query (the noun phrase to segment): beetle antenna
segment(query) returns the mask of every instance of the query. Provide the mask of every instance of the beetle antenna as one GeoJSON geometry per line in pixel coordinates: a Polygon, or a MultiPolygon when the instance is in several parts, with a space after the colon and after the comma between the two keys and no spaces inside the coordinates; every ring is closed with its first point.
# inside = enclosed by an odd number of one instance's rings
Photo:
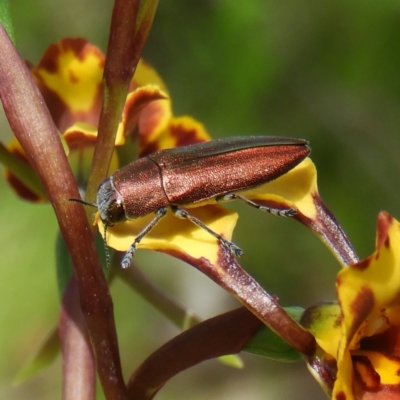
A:
{"type": "MultiPolygon", "coordinates": [[[[106,224],[104,224],[104,229],[103,240],[105,249],[106,263],[108,269],[110,266],[110,261],[111,259],[109,250],[106,239],[107,227],[109,226],[106,224]]],[[[86,201],[76,198],[70,198],[69,201],[74,202],[93,207],[98,208],[98,205],[95,203],[86,202],[86,201]]]]}
{"type": "Polygon", "coordinates": [[[86,201],[76,198],[70,198],[69,201],[79,203],[81,204],[90,206],[98,208],[97,204],[95,203],[86,202],[86,201]]]}
{"type": "Polygon", "coordinates": [[[108,224],[104,224],[104,232],[103,239],[105,250],[106,262],[107,268],[110,268],[110,253],[109,248],[107,244],[106,236],[108,224]]]}

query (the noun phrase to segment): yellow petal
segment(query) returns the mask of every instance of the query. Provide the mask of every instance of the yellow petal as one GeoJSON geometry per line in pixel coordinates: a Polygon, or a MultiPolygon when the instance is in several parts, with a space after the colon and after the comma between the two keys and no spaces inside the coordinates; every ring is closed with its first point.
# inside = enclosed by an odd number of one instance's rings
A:
{"type": "Polygon", "coordinates": [[[400,369],[400,359],[397,357],[389,356],[385,354],[375,351],[357,351],[352,353],[353,355],[358,356],[362,356],[367,357],[369,361],[372,365],[375,372],[379,374],[380,379],[380,383],[384,385],[400,385],[400,377],[399,373],[400,369]]]}
{"type": "Polygon", "coordinates": [[[165,84],[162,79],[156,71],[152,66],[141,59],[138,64],[133,78],[133,83],[135,87],[143,86],[148,85],[154,85],[158,87],[165,93],[168,95],[168,90],[165,84]]]}
{"type": "Polygon", "coordinates": [[[171,117],[171,110],[167,94],[162,91],[158,86],[152,85],[147,85],[138,88],[128,94],[125,104],[120,124],[118,129],[116,145],[123,145],[126,137],[130,136],[133,137],[137,134],[137,126],[140,119],[141,133],[139,131],[141,142],[154,140],[161,131],[166,128],[171,117]],[[141,119],[142,113],[144,115],[141,119]]]}
{"type": "Polygon", "coordinates": [[[340,326],[341,318],[341,310],[339,304],[335,303],[328,303],[324,304],[319,304],[307,309],[302,316],[302,325],[306,327],[314,336],[319,346],[328,354],[333,358],[336,358],[339,342],[341,330],[340,326]]]}
{"type": "MultiPolygon", "coordinates": [[[[63,138],[67,144],[70,150],[68,158],[70,166],[73,171],[74,175],[78,180],[83,179],[82,184],[86,184],[90,172],[94,149],[97,138],[97,127],[87,123],[77,122],[63,133],[63,138]]],[[[109,170],[111,174],[117,170],[119,165],[117,153],[114,150],[111,160],[109,170]]]]}
{"type": "Polygon", "coordinates": [[[104,64],[104,57],[99,49],[82,39],[65,39],[51,46],[50,46],[44,55],[37,68],[33,69],[33,74],[40,84],[44,86],[60,99],[73,113],[87,113],[94,107],[99,95],[102,83],[103,70],[104,64]]]}
{"type": "Polygon", "coordinates": [[[397,306],[400,298],[400,248],[400,224],[387,213],[380,213],[378,220],[378,232],[377,239],[378,247],[374,254],[358,263],[340,271],[337,278],[337,291],[342,311],[341,338],[337,354],[338,366],[338,373],[334,393],[350,390],[352,384],[353,376],[349,351],[357,347],[362,337],[369,336],[380,332],[390,325],[390,319],[385,326],[384,321],[391,315],[385,311],[393,306],[397,306]]]}
{"type": "Polygon", "coordinates": [[[24,151],[17,139],[12,139],[7,147],[8,151],[14,156],[16,160],[19,160],[20,167],[18,168],[20,175],[18,173],[7,168],[5,170],[5,176],[8,182],[18,196],[25,200],[38,203],[42,203],[48,201],[44,194],[41,196],[35,188],[41,185],[35,171],[31,168],[24,151]]]}
{"type": "Polygon", "coordinates": [[[193,144],[204,142],[211,140],[210,136],[207,132],[202,124],[190,116],[184,116],[172,118],[168,121],[168,125],[158,136],[154,138],[156,140],[150,140],[147,146],[141,146],[141,151],[140,155],[143,156],[161,149],[173,148],[193,144]]]}
{"type": "Polygon", "coordinates": [[[278,206],[284,208],[293,208],[307,217],[311,219],[316,219],[317,211],[314,202],[313,197],[317,192],[317,175],[315,166],[310,158],[306,158],[297,166],[285,174],[273,181],[253,189],[243,192],[243,196],[255,201],[267,201],[275,203],[278,206]]]}
{"type": "MultiPolygon", "coordinates": [[[[213,264],[217,264],[218,260],[219,244],[218,240],[209,233],[187,220],[179,219],[173,215],[170,210],[168,213],[150,233],[146,235],[137,247],[139,248],[156,250],[161,251],[177,251],[185,253],[195,258],[205,257],[213,264]]],[[[199,219],[211,229],[229,240],[231,239],[232,233],[238,217],[237,213],[225,209],[217,205],[209,205],[190,209],[190,213],[199,219]]],[[[126,251],[143,228],[154,218],[154,213],[146,217],[126,222],[107,229],[107,245],[120,251],[126,251]]],[[[101,235],[104,231],[104,226],[100,220],[98,225],[101,235]]]]}

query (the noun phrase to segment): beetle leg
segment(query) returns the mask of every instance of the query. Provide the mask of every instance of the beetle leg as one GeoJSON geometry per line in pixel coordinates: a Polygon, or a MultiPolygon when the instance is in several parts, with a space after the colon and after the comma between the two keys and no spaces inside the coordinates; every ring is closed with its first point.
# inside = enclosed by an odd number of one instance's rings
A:
{"type": "Polygon", "coordinates": [[[291,208],[287,209],[278,209],[260,205],[242,196],[235,193],[229,193],[224,195],[217,198],[217,201],[224,201],[239,200],[245,202],[245,203],[262,211],[270,213],[274,215],[287,217],[291,217],[295,215],[297,211],[291,208]]]}
{"type": "Polygon", "coordinates": [[[216,238],[227,248],[236,256],[240,256],[243,255],[243,250],[232,242],[227,240],[217,233],[212,230],[200,220],[190,214],[185,210],[179,208],[173,205],[171,208],[175,216],[182,219],[187,219],[193,223],[206,231],[216,238]]]}
{"type": "Polygon", "coordinates": [[[156,216],[151,220],[149,224],[145,226],[135,239],[131,246],[130,246],[123,259],[121,263],[123,269],[128,268],[132,260],[136,247],[140,242],[157,224],[167,213],[167,207],[160,207],[156,212],[156,216]]]}

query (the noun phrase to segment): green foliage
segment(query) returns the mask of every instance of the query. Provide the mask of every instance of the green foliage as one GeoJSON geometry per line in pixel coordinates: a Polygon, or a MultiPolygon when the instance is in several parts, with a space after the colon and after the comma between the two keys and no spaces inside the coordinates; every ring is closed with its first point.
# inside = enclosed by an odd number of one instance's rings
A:
{"type": "Polygon", "coordinates": [[[11,14],[9,0],[0,0],[0,22],[3,26],[7,32],[13,42],[15,43],[15,38],[14,31],[11,14]]]}
{"type": "Polygon", "coordinates": [[[32,356],[21,369],[18,373],[14,381],[16,384],[20,384],[38,373],[42,370],[48,367],[53,362],[60,352],[60,343],[58,333],[58,329],[54,328],[40,345],[39,347],[32,356]]]}
{"type": "MultiPolygon", "coordinates": [[[[283,361],[288,362],[299,361],[303,359],[301,354],[290,346],[266,326],[262,326],[258,331],[245,345],[242,350],[251,353],[256,354],[278,361],[283,361]]],[[[295,320],[299,321],[304,310],[298,307],[289,307],[285,309],[295,320]]]]}

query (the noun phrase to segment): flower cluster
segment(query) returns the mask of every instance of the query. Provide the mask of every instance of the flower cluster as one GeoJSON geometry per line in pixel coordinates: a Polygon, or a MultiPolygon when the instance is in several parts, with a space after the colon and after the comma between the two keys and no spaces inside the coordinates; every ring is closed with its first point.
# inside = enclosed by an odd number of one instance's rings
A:
{"type": "MultiPolygon", "coordinates": [[[[326,303],[309,308],[302,316],[302,324],[315,338],[318,346],[313,354],[307,354],[308,365],[326,391],[334,400],[385,399],[400,398],[400,223],[386,213],[381,213],[378,218],[376,251],[365,260],[359,261],[341,229],[318,195],[315,166],[308,157],[292,170],[275,180],[245,192],[245,197],[263,206],[296,210],[295,219],[304,224],[321,237],[344,267],[337,275],[336,286],[338,299],[336,303],[326,303]],[[317,359],[319,368],[315,368],[317,359]]],[[[39,63],[31,71],[58,129],[78,185],[83,191],[87,184],[102,104],[104,57],[100,50],[83,39],[64,39],[48,49],[39,63]]],[[[209,141],[210,137],[201,123],[188,116],[174,117],[167,87],[152,67],[140,60],[131,84],[119,125],[109,174],[138,157],[143,157],[158,150],[209,141]]],[[[262,309],[264,302],[254,306],[254,297],[262,291],[241,269],[231,255],[224,254],[220,243],[206,231],[186,220],[178,220],[169,211],[167,215],[140,243],[138,247],[165,252],[188,262],[201,270],[241,300],[255,315],[268,324],[262,309]]],[[[189,211],[215,232],[230,240],[237,220],[237,214],[222,207],[213,200],[189,211]]],[[[147,216],[107,229],[107,243],[118,251],[126,251],[152,216],[147,216]]],[[[6,170],[7,179],[18,195],[29,201],[44,202],[45,198],[36,192],[11,170],[6,170]]],[[[9,150],[15,157],[30,165],[18,141],[14,140],[9,145],[9,150]]],[[[100,232],[105,231],[101,220],[97,219],[100,232]]]]}

